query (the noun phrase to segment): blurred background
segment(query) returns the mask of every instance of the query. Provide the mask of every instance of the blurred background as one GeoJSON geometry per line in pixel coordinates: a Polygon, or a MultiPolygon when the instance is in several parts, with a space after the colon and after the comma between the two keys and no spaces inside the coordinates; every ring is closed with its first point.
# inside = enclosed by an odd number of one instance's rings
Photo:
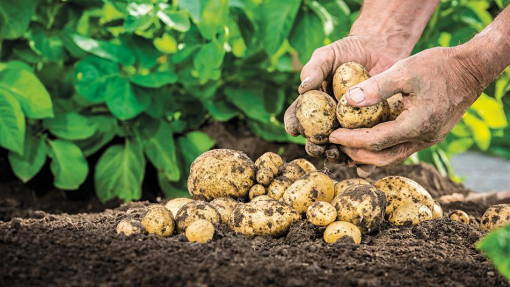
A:
{"type": "MultiPolygon", "coordinates": [[[[346,0],[268,0],[141,0],[135,1],[101,0],[8,0],[0,4],[0,178],[15,177],[36,187],[76,190],[88,189],[94,191],[101,203],[116,198],[126,201],[141,199],[143,179],[151,175],[166,197],[187,195],[186,180],[191,162],[201,153],[215,146],[214,133],[219,122],[236,131],[239,138],[253,135],[264,142],[304,144],[304,139],[287,136],[283,126],[283,112],[297,96],[300,67],[306,63],[315,49],[346,36],[359,11],[362,1],[346,0]]],[[[510,73],[509,69],[488,87],[444,141],[412,156],[406,163],[432,163],[440,173],[481,192],[510,189],[510,130],[507,119],[510,115],[510,73]]],[[[453,46],[466,41],[489,24],[509,0],[454,0],[440,2],[413,53],[436,46],[453,46]]]]}

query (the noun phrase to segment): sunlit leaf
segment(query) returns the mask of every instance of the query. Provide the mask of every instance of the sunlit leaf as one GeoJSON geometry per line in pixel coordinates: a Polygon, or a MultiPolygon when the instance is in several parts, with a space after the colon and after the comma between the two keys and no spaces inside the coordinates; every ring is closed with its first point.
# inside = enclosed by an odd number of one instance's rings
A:
{"type": "Polygon", "coordinates": [[[52,160],[50,166],[50,168],[54,176],[54,183],[55,187],[66,190],[71,190],[78,189],[80,185],[84,182],[88,173],[88,164],[81,150],[72,142],[61,140],[48,140],[49,148],[48,155],[52,160]]]}

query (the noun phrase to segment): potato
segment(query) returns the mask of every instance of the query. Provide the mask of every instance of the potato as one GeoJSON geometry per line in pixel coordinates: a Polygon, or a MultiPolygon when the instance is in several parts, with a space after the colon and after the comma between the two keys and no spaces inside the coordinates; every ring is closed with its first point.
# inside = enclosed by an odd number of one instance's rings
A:
{"type": "Polygon", "coordinates": [[[351,223],[347,222],[340,221],[336,221],[328,225],[324,233],[324,239],[326,243],[339,243],[337,242],[345,243],[349,243],[360,244],[361,240],[361,232],[359,228],[351,223]]]}
{"type": "Polygon", "coordinates": [[[290,162],[292,163],[287,164],[284,166],[280,176],[285,177],[289,179],[293,182],[300,178],[301,177],[306,174],[305,170],[300,166],[296,163],[290,162]]]}
{"type": "Polygon", "coordinates": [[[440,218],[444,217],[443,216],[443,211],[441,206],[438,202],[434,200],[434,205],[432,210],[432,215],[433,219],[440,218]]]}
{"type": "Polygon", "coordinates": [[[449,215],[449,219],[460,222],[468,225],[470,220],[469,217],[464,211],[460,210],[453,210],[449,215]]]}
{"type": "Polygon", "coordinates": [[[229,221],[229,225],[235,232],[243,234],[247,236],[268,236],[277,237],[286,233],[293,222],[298,220],[301,218],[299,213],[290,206],[282,202],[273,200],[258,200],[237,206],[234,210],[229,221]]]}
{"type": "Polygon", "coordinates": [[[292,185],[293,181],[285,177],[281,176],[281,177],[276,178],[269,186],[267,190],[267,194],[272,198],[276,200],[277,200],[281,199],[285,191],[292,185]]]}
{"type": "Polygon", "coordinates": [[[227,224],[230,216],[233,210],[238,204],[243,204],[231,198],[222,197],[224,198],[217,198],[210,202],[211,205],[216,208],[216,210],[220,213],[221,221],[222,223],[227,224]]]}
{"type": "Polygon", "coordinates": [[[293,164],[295,164],[302,168],[302,170],[306,173],[317,171],[316,167],[310,162],[308,160],[301,158],[297,159],[296,159],[290,162],[291,166],[293,164]]]}
{"type": "Polygon", "coordinates": [[[401,93],[398,93],[387,99],[388,104],[389,106],[389,110],[388,117],[387,121],[392,121],[396,119],[403,111],[404,110],[404,106],[403,97],[401,93]]]}
{"type": "Polygon", "coordinates": [[[358,84],[368,79],[369,78],[368,71],[360,64],[353,62],[348,62],[339,66],[335,72],[333,79],[333,91],[336,99],[339,101],[349,89],[358,84]]]}
{"type": "Polygon", "coordinates": [[[195,200],[188,198],[175,198],[170,200],[165,204],[165,208],[167,208],[172,214],[175,219],[176,217],[177,213],[180,208],[186,204],[195,200]]]}
{"type": "Polygon", "coordinates": [[[164,237],[167,237],[172,235],[175,229],[175,224],[174,219],[171,212],[162,205],[156,204],[148,207],[146,212],[141,221],[142,224],[148,233],[153,234],[164,237]]]}
{"type": "Polygon", "coordinates": [[[432,211],[426,206],[420,203],[409,203],[409,204],[401,206],[394,210],[390,215],[388,221],[395,225],[406,225],[410,224],[415,225],[427,220],[431,220],[433,218],[432,211]]]}
{"type": "Polygon", "coordinates": [[[335,112],[336,110],[336,102],[332,97],[325,93],[317,90],[312,90],[303,94],[297,99],[296,110],[296,116],[301,126],[300,133],[311,142],[317,144],[324,144],[329,142],[329,136],[335,129],[339,127],[335,112]]]}
{"type": "Polygon", "coordinates": [[[212,205],[206,202],[200,201],[194,201],[185,205],[178,211],[176,219],[178,233],[183,233],[190,224],[200,219],[204,219],[209,221],[212,223],[219,223],[221,220],[221,215],[219,211],[212,205]]]}
{"type": "Polygon", "coordinates": [[[481,219],[481,228],[484,230],[492,230],[508,224],[510,224],[510,204],[500,204],[489,207],[483,215],[481,219]]]}
{"type": "Polygon", "coordinates": [[[274,201],[275,199],[267,195],[261,195],[256,197],[250,202],[261,201],[274,201]]]}
{"type": "Polygon", "coordinates": [[[376,104],[372,106],[362,107],[354,107],[349,104],[344,95],[340,100],[337,106],[336,115],[341,127],[349,129],[370,128],[378,124],[386,121],[388,117],[389,111],[389,106],[387,101],[385,100],[376,104]]]}
{"type": "Polygon", "coordinates": [[[250,201],[254,199],[254,198],[258,196],[264,195],[266,194],[266,190],[264,186],[260,184],[256,184],[250,189],[249,193],[249,197],[250,201]]]}
{"type": "Polygon", "coordinates": [[[255,173],[256,169],[252,160],[242,152],[228,149],[216,149],[204,153],[195,159],[190,168],[190,174],[188,178],[188,189],[191,195],[196,199],[210,201],[215,198],[226,197],[247,198],[249,190],[255,183],[255,173]]]}
{"type": "Polygon", "coordinates": [[[337,184],[334,184],[335,193],[335,197],[349,187],[353,185],[370,185],[370,183],[366,180],[362,178],[351,178],[335,183],[337,184]]]}
{"type": "Polygon", "coordinates": [[[322,201],[318,201],[309,206],[307,210],[306,216],[308,221],[314,225],[321,227],[326,226],[330,224],[336,220],[337,216],[337,212],[334,206],[327,202],[322,201]]]}
{"type": "Polygon", "coordinates": [[[205,243],[212,239],[215,231],[213,224],[207,220],[201,219],[195,221],[189,225],[185,232],[186,239],[191,242],[201,243],[205,243]]]}
{"type": "Polygon", "coordinates": [[[276,154],[271,152],[267,152],[260,157],[255,161],[255,166],[257,167],[257,171],[256,178],[258,183],[266,186],[270,184],[273,180],[277,174],[279,170],[279,168],[283,166],[283,161],[280,156],[276,154]]]}
{"type": "Polygon", "coordinates": [[[365,234],[378,230],[383,221],[386,207],[386,199],[384,193],[371,185],[354,185],[349,187],[343,192],[336,196],[331,203],[336,209],[338,214],[336,218],[340,221],[344,221],[349,222],[359,227],[362,233],[365,234]]]}
{"type": "Polygon", "coordinates": [[[284,202],[292,206],[300,213],[305,213],[311,204],[317,201],[322,201],[331,202],[334,196],[334,189],[332,181],[328,176],[320,172],[311,172],[294,182],[284,193],[282,198],[284,202]]]}
{"type": "Polygon", "coordinates": [[[122,219],[118,224],[116,230],[117,234],[125,234],[123,235],[129,236],[133,234],[145,234],[147,233],[143,225],[139,221],[131,219],[122,219]]]}
{"type": "Polygon", "coordinates": [[[374,185],[376,188],[382,191],[386,194],[387,205],[386,210],[386,216],[388,216],[396,209],[401,206],[411,203],[421,203],[428,207],[430,210],[434,210],[434,201],[428,192],[418,183],[410,179],[400,176],[388,176],[377,181],[374,185]]]}
{"type": "Polygon", "coordinates": [[[282,167],[284,163],[283,162],[282,158],[277,154],[272,152],[267,152],[260,156],[255,163],[258,169],[261,165],[262,166],[267,163],[271,163],[278,168],[282,167]]]}

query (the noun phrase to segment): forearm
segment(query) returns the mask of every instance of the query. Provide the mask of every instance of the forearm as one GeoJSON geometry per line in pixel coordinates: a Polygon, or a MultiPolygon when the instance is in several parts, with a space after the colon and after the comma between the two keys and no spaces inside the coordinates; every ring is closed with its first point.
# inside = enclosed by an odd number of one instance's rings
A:
{"type": "Polygon", "coordinates": [[[351,29],[350,35],[363,35],[372,36],[385,41],[384,46],[388,47],[393,55],[397,58],[401,59],[409,56],[415,45],[419,39],[426,25],[440,0],[427,0],[423,1],[403,0],[365,0],[360,14],[351,29]]]}

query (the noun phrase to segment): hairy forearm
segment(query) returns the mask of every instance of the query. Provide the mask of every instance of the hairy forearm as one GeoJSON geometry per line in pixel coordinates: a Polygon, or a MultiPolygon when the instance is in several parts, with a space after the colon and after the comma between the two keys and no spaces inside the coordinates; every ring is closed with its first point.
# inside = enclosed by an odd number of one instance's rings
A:
{"type": "Polygon", "coordinates": [[[359,16],[351,28],[350,35],[365,35],[372,36],[386,42],[384,44],[396,58],[404,58],[409,56],[416,43],[419,39],[426,25],[440,0],[426,0],[422,1],[406,0],[365,0],[359,16]]]}

